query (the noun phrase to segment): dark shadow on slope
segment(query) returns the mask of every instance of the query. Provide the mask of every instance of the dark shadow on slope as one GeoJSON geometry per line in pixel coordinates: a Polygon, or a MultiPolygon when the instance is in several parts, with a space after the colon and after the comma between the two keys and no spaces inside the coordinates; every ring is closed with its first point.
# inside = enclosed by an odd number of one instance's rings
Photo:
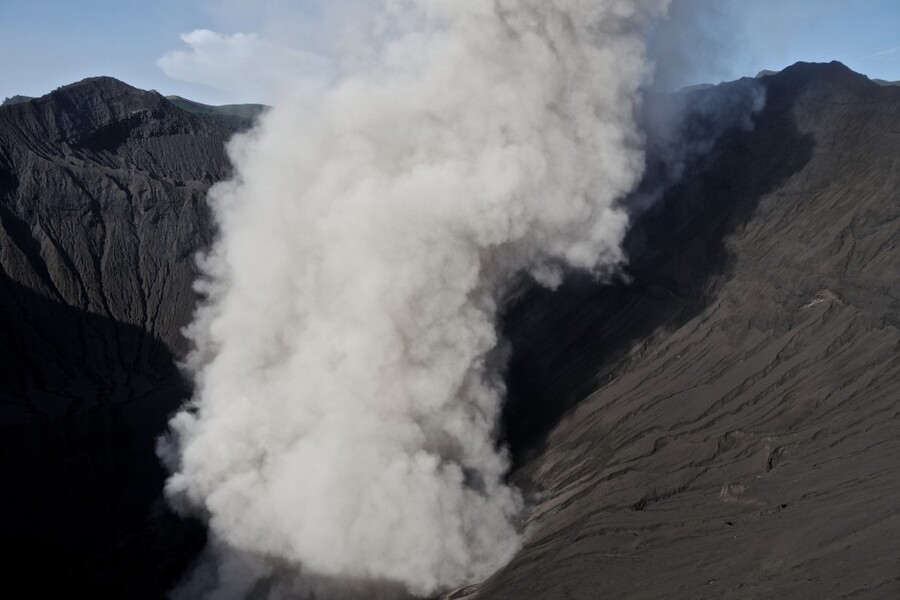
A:
{"type": "Polygon", "coordinates": [[[815,140],[799,131],[791,109],[808,82],[789,73],[764,80],[768,96],[767,106],[755,116],[753,130],[727,132],[700,162],[689,167],[681,181],[669,190],[653,207],[637,218],[624,243],[630,258],[630,283],[600,284],[587,277],[575,275],[556,292],[536,287],[528,292],[504,315],[503,332],[513,347],[507,375],[508,397],[503,416],[503,429],[513,457],[513,471],[542,449],[545,437],[566,412],[613,377],[617,362],[659,328],[677,328],[702,311],[716,296],[720,283],[728,276],[733,259],[723,242],[729,233],[748,221],[760,199],[802,168],[811,158],[815,140]]]}
{"type": "Polygon", "coordinates": [[[165,429],[167,419],[189,392],[167,347],[142,329],[74,308],[26,288],[0,271],[0,468],[3,474],[3,489],[0,493],[0,534],[6,550],[4,589],[28,589],[30,597],[66,597],[84,592],[90,597],[159,598],[177,580],[193,555],[203,546],[204,532],[198,525],[183,522],[167,511],[160,498],[165,475],[154,453],[155,438],[165,429]]]}

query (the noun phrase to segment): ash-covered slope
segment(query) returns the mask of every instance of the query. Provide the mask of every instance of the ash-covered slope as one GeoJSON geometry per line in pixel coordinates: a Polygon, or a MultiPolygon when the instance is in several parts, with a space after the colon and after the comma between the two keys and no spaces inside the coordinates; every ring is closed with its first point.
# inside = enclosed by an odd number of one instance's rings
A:
{"type": "MultiPolygon", "coordinates": [[[[900,332],[900,238],[900,88],[878,86],[838,65],[799,65],[760,79],[769,99],[750,132],[731,131],[652,211],[641,216],[628,239],[633,283],[610,285],[575,280],[556,292],[532,290],[508,313],[505,327],[514,347],[505,427],[517,461],[513,476],[531,498],[525,547],[509,566],[480,587],[451,594],[458,598],[613,598],[896,597],[900,592],[897,556],[900,436],[900,332]]],[[[163,484],[152,443],[169,413],[188,393],[174,363],[186,348],[179,332],[194,307],[192,255],[212,238],[203,196],[228,170],[222,144],[239,124],[188,112],[159,96],[102,77],[69,86],[45,97],[0,108],[0,461],[5,482],[0,498],[0,535],[15,555],[7,570],[36,596],[50,586],[59,594],[161,599],[202,545],[202,532],[151,507],[163,484]]],[[[716,90],[691,92],[699,106],[716,90]]]]}
{"type": "Polygon", "coordinates": [[[194,306],[194,253],[208,244],[212,234],[204,198],[210,184],[225,177],[229,168],[223,145],[229,136],[250,121],[230,123],[186,112],[158,94],[141,91],[110,78],[94,78],[59,89],[41,98],[0,107],[0,458],[5,483],[0,498],[0,535],[31,568],[48,568],[67,581],[61,566],[78,571],[77,559],[84,558],[141,519],[161,490],[162,472],[153,453],[154,437],[164,429],[166,417],[188,394],[175,364],[186,348],[180,329],[188,322],[194,306]]]}
{"type": "Polygon", "coordinates": [[[231,132],[180,109],[158,95],[137,90],[110,78],[98,78],[64,87],[38,100],[3,107],[0,114],[0,259],[8,297],[23,294],[22,288],[81,312],[106,318],[121,331],[109,336],[69,320],[64,324],[16,315],[33,307],[27,302],[4,303],[0,397],[3,424],[30,423],[90,409],[94,405],[131,400],[146,390],[142,374],[156,380],[171,368],[171,357],[158,355],[162,347],[179,354],[185,347],[179,331],[192,313],[193,254],[211,238],[203,196],[211,183],[225,176],[227,164],[222,145],[231,132]],[[129,326],[145,333],[144,337],[127,334],[129,326]],[[110,382],[110,373],[120,373],[124,378],[110,382]]]}
{"type": "Polygon", "coordinates": [[[535,507],[527,518],[525,547],[509,566],[479,588],[455,593],[452,598],[900,598],[900,470],[900,89],[879,86],[839,64],[799,64],[761,80],[769,99],[750,132],[732,132],[637,224],[629,237],[633,284],[601,286],[575,281],[556,293],[535,290],[507,316],[507,330],[514,343],[507,426],[518,466],[513,476],[530,494],[535,507]]]}

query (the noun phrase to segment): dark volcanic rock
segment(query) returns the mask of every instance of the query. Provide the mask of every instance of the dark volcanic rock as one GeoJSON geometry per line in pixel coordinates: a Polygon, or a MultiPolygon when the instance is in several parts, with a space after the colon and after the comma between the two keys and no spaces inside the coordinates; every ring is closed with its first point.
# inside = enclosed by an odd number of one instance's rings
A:
{"type": "MultiPolygon", "coordinates": [[[[453,598],[747,598],[898,597],[900,399],[900,87],[883,87],[835,63],[801,64],[758,79],[769,97],[752,130],[730,129],[652,208],[639,215],[627,241],[630,283],[599,284],[578,276],[557,291],[531,290],[507,313],[504,326],[513,346],[505,429],[516,463],[511,478],[524,488],[532,505],[525,521],[525,546],[511,564],[483,585],[452,593],[453,598]]],[[[195,304],[193,255],[213,237],[204,198],[210,184],[228,175],[223,142],[249,119],[183,109],[155,93],[143,92],[111,79],[97,78],[62,88],[49,96],[0,107],[0,460],[5,483],[0,499],[0,535],[14,558],[6,562],[7,586],[28,585],[29,597],[161,598],[204,544],[203,527],[174,518],[159,500],[163,474],[153,451],[154,439],[189,390],[175,366],[187,347],[180,333],[195,304]]],[[[691,91],[684,97],[707,113],[741,85],[691,91]]]]}
{"type": "Polygon", "coordinates": [[[6,284],[0,350],[4,355],[0,393],[0,422],[5,426],[43,422],[133,400],[159,387],[159,382],[176,376],[171,354],[180,356],[186,347],[180,332],[193,310],[194,253],[208,243],[211,233],[204,197],[209,185],[226,174],[228,165],[222,146],[232,132],[179,109],[160,96],[135,89],[113,79],[98,78],[67,86],[36,100],[0,109],[0,263],[6,284]],[[24,289],[79,313],[79,319],[49,320],[31,303],[25,302],[24,289]],[[88,323],[89,314],[109,320],[101,327],[88,323]]]}
{"type": "Polygon", "coordinates": [[[880,86],[838,64],[800,64],[761,79],[769,99],[750,132],[731,132],[650,212],[639,219],[629,237],[632,284],[604,285],[575,280],[556,293],[536,290],[507,315],[506,328],[514,346],[506,423],[517,466],[512,478],[528,490],[534,506],[525,523],[526,545],[510,565],[480,587],[457,593],[456,598],[900,598],[897,540],[900,535],[900,131],[900,89],[880,86]]]}
{"type": "MultiPolygon", "coordinates": [[[[62,587],[69,577],[85,581],[85,565],[145,520],[160,492],[163,474],[153,453],[154,439],[164,429],[167,416],[189,393],[175,365],[187,347],[179,330],[188,322],[194,306],[194,254],[209,243],[212,233],[204,197],[210,185],[226,176],[229,168],[223,144],[242,122],[209,118],[182,110],[158,94],[141,91],[110,78],[94,78],[62,88],[42,98],[0,107],[0,440],[0,461],[4,474],[0,534],[25,565],[24,572],[57,573],[54,581],[62,587]]],[[[125,597],[113,581],[110,594],[125,597]]],[[[96,582],[87,588],[106,589],[96,582]]]]}

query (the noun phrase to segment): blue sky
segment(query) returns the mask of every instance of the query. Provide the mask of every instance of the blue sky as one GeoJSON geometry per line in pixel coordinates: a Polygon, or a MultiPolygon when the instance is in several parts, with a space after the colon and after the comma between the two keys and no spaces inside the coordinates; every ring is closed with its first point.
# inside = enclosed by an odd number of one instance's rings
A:
{"type": "Polygon", "coordinates": [[[178,33],[200,27],[208,26],[208,15],[200,3],[172,0],[0,0],[0,98],[16,94],[39,95],[65,84],[95,75],[111,75],[143,88],[156,88],[167,93],[200,95],[207,91],[168,79],[154,63],[159,56],[179,43],[178,33]]]}
{"type": "MultiPolygon", "coordinates": [[[[277,55],[282,71],[315,73],[318,67],[302,50],[314,48],[315,29],[321,16],[321,0],[55,0],[0,0],[0,98],[15,94],[40,95],[66,83],[101,74],[114,76],[138,87],[212,103],[265,100],[265,84],[259,61],[245,58],[247,47],[277,55]],[[165,54],[182,50],[168,61],[168,70],[182,81],[169,76],[157,64],[165,54]],[[193,36],[191,46],[179,36],[198,29],[210,29],[209,35],[193,36]],[[207,60],[219,60],[212,73],[200,73],[207,60]],[[242,66],[229,63],[237,55],[244,57],[242,66]],[[237,32],[259,36],[233,37],[237,32]]],[[[762,69],[779,69],[799,60],[814,61],[839,60],[868,76],[900,81],[900,0],[747,0],[732,3],[729,22],[720,23],[719,43],[704,51],[718,53],[717,67],[703,70],[695,77],[709,82],[753,74],[762,69]]]]}
{"type": "Polygon", "coordinates": [[[777,70],[801,60],[815,62],[838,60],[855,70],[874,78],[900,81],[900,0],[746,0],[738,11],[741,28],[734,41],[734,69],[750,75],[763,68],[777,70]]]}

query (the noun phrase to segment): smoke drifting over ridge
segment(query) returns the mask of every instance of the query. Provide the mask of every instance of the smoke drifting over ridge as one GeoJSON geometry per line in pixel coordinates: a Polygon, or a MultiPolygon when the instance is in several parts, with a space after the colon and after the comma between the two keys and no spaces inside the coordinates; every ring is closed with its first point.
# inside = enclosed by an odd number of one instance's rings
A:
{"type": "Polygon", "coordinates": [[[504,295],[517,276],[526,272],[545,285],[556,285],[568,268],[608,275],[625,259],[620,246],[629,219],[617,202],[637,186],[644,168],[641,133],[636,124],[640,88],[651,72],[643,35],[653,20],[665,17],[669,0],[409,0],[384,3],[382,43],[366,60],[357,60],[321,95],[297,95],[276,105],[253,131],[233,141],[230,151],[237,175],[210,193],[221,236],[203,263],[206,300],[189,332],[196,348],[189,362],[197,384],[192,406],[175,416],[161,452],[173,473],[166,486],[170,501],[209,520],[211,560],[190,585],[190,594],[218,598],[303,596],[322,580],[395,582],[416,595],[482,580],[507,562],[520,545],[515,521],[523,506],[519,493],[503,481],[509,462],[497,439],[497,423],[504,392],[496,321],[504,295]]]}

